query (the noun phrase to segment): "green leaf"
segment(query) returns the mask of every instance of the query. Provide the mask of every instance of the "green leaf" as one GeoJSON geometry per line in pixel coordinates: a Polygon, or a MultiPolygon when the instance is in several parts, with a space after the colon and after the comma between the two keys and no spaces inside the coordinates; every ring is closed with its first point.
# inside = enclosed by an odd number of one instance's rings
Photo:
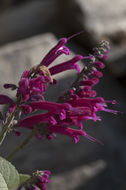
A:
{"type": "Polygon", "coordinates": [[[19,183],[19,175],[17,171],[13,165],[8,161],[1,157],[0,158],[0,171],[6,183],[9,190],[14,190],[18,187],[19,183]]]}
{"type": "Polygon", "coordinates": [[[24,174],[19,174],[20,180],[20,184],[22,184],[26,182],[30,177],[30,175],[24,174]]]}
{"type": "Polygon", "coordinates": [[[0,190],[8,190],[8,188],[6,183],[1,173],[0,174],[0,190]]]}

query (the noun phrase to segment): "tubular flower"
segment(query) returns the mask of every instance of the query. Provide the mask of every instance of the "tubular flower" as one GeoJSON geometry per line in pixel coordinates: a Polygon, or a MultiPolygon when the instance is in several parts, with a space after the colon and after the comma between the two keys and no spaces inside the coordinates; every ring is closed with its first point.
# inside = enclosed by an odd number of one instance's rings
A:
{"type": "Polygon", "coordinates": [[[44,102],[37,101],[39,102],[34,102],[29,105],[33,108],[31,109],[34,109],[47,110],[51,112],[51,114],[58,114],[60,115],[60,119],[62,120],[66,118],[66,111],[70,110],[71,107],[70,104],[67,103],[61,104],[53,102],[49,102],[45,101],[46,102],[42,101],[44,102]]]}
{"type": "Polygon", "coordinates": [[[52,117],[52,113],[50,111],[49,113],[41,114],[36,114],[32,116],[31,116],[19,121],[18,124],[19,127],[30,128],[28,129],[33,129],[36,124],[45,123],[49,123],[53,125],[55,125],[57,123],[55,119],[52,117]]]}
{"type": "Polygon", "coordinates": [[[23,113],[27,115],[28,114],[32,112],[32,107],[26,104],[23,104],[20,106],[22,111],[23,111],[23,113]]]}
{"type": "Polygon", "coordinates": [[[74,143],[76,144],[79,140],[79,136],[83,136],[90,140],[94,142],[98,142],[102,144],[101,142],[94,138],[88,135],[85,131],[80,129],[79,130],[77,129],[73,129],[68,127],[56,125],[54,126],[47,126],[46,129],[47,131],[51,133],[51,134],[56,133],[63,135],[65,135],[73,139],[74,143]]]}
{"type": "Polygon", "coordinates": [[[74,140],[74,143],[77,143],[79,140],[79,136],[85,136],[86,138],[86,134],[87,135],[85,131],[81,130],[73,129],[68,127],[56,125],[54,126],[47,126],[46,129],[47,131],[53,134],[54,133],[56,133],[68,136],[74,140]]]}
{"type": "Polygon", "coordinates": [[[84,56],[78,55],[76,56],[70,60],[55,66],[50,68],[49,70],[50,70],[51,75],[54,75],[67,70],[73,69],[77,70],[78,73],[80,73],[80,69],[77,63],[75,63],[79,61],[84,58],[82,57],[84,56]]]}
{"type": "Polygon", "coordinates": [[[49,52],[43,59],[40,64],[41,65],[43,65],[47,67],[59,56],[63,54],[69,55],[69,49],[63,45],[66,43],[67,43],[67,38],[61,38],[55,47],[52,48],[49,52]]]}

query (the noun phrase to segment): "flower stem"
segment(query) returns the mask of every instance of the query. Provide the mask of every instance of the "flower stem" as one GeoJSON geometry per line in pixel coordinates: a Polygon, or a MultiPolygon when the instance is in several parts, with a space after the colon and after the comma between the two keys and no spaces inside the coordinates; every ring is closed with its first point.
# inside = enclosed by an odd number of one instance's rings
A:
{"type": "MultiPolygon", "coordinates": [[[[84,66],[84,68],[82,70],[77,76],[75,80],[72,84],[70,88],[70,89],[75,88],[77,90],[79,86],[78,84],[81,78],[83,78],[84,75],[88,74],[88,71],[86,66],[84,66]]],[[[58,99],[58,102],[63,102],[70,98],[69,94],[68,93],[69,92],[64,93],[62,96],[63,98],[62,99],[58,99]]]]}
{"type": "Polygon", "coordinates": [[[17,99],[15,111],[14,112],[10,114],[9,119],[8,117],[7,121],[3,127],[3,128],[0,134],[0,145],[1,145],[6,136],[7,133],[16,115],[19,110],[19,106],[21,102],[21,97],[18,97],[17,99]]]}
{"type": "Polygon", "coordinates": [[[9,160],[19,151],[25,146],[28,144],[31,139],[35,134],[37,129],[36,128],[31,131],[31,132],[20,145],[16,147],[16,149],[9,154],[6,159],[9,160]]]}
{"type": "Polygon", "coordinates": [[[11,124],[14,119],[17,109],[16,108],[15,112],[12,113],[8,119],[7,123],[5,124],[0,134],[0,145],[1,145],[6,135],[11,124]]]}
{"type": "Polygon", "coordinates": [[[78,83],[80,80],[81,79],[85,76],[83,75],[87,75],[87,77],[90,72],[91,72],[92,68],[92,64],[91,63],[87,63],[82,70],[77,76],[77,77],[73,83],[72,84],[70,88],[78,88],[79,84],[78,86],[78,83]]]}

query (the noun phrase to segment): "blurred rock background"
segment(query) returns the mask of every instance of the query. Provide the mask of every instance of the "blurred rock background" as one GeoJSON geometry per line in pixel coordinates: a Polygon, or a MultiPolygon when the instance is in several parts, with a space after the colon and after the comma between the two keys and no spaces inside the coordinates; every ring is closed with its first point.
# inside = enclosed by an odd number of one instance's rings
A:
{"type": "MultiPolygon", "coordinates": [[[[104,142],[104,146],[92,143],[82,138],[78,144],[74,145],[71,139],[59,136],[54,140],[49,142],[44,139],[38,142],[36,139],[33,139],[30,144],[15,156],[12,160],[16,165],[20,172],[30,173],[37,169],[47,169],[52,170],[52,178],[48,188],[54,190],[100,190],[126,190],[126,184],[125,178],[126,174],[126,153],[125,149],[126,143],[126,119],[125,115],[126,111],[126,26],[126,0],[101,0],[38,0],[1,0],[0,3],[0,89],[2,93],[10,94],[10,92],[3,89],[2,86],[5,82],[14,82],[18,80],[22,71],[34,65],[39,63],[42,58],[57,41],[58,37],[69,36],[84,29],[84,33],[72,39],[68,44],[73,54],[76,53],[82,54],[91,53],[93,47],[97,45],[100,40],[107,39],[111,45],[111,50],[107,62],[107,66],[104,72],[104,76],[97,88],[98,96],[102,96],[106,99],[115,99],[120,103],[112,107],[124,113],[120,115],[114,115],[101,113],[102,122],[93,123],[88,121],[84,125],[86,129],[90,134],[104,142]]],[[[46,94],[48,99],[55,100],[59,92],[62,94],[66,88],[68,88],[75,76],[74,72],[67,72],[62,75],[57,76],[59,81],[56,87],[48,89],[46,94]]],[[[2,155],[7,156],[14,146],[22,141],[22,137],[15,137],[11,133],[0,149],[2,155]]],[[[66,59],[63,55],[56,63],[66,59]]],[[[11,93],[12,98],[15,95],[11,93]]]]}

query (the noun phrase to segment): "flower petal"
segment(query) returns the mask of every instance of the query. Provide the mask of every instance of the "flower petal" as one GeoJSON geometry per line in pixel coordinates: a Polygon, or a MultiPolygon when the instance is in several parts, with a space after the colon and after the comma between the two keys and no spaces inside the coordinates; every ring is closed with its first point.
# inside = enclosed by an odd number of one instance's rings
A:
{"type": "Polygon", "coordinates": [[[78,67],[77,62],[81,60],[82,58],[83,60],[83,56],[79,55],[76,56],[70,60],[67,61],[55,66],[51,67],[49,70],[52,76],[53,75],[54,75],[67,70],[76,69],[78,73],[79,71],[80,73],[79,65],[78,67]]]}
{"type": "Polygon", "coordinates": [[[0,94],[0,104],[6,104],[13,103],[13,100],[7,96],[2,94],[0,94]]]}

